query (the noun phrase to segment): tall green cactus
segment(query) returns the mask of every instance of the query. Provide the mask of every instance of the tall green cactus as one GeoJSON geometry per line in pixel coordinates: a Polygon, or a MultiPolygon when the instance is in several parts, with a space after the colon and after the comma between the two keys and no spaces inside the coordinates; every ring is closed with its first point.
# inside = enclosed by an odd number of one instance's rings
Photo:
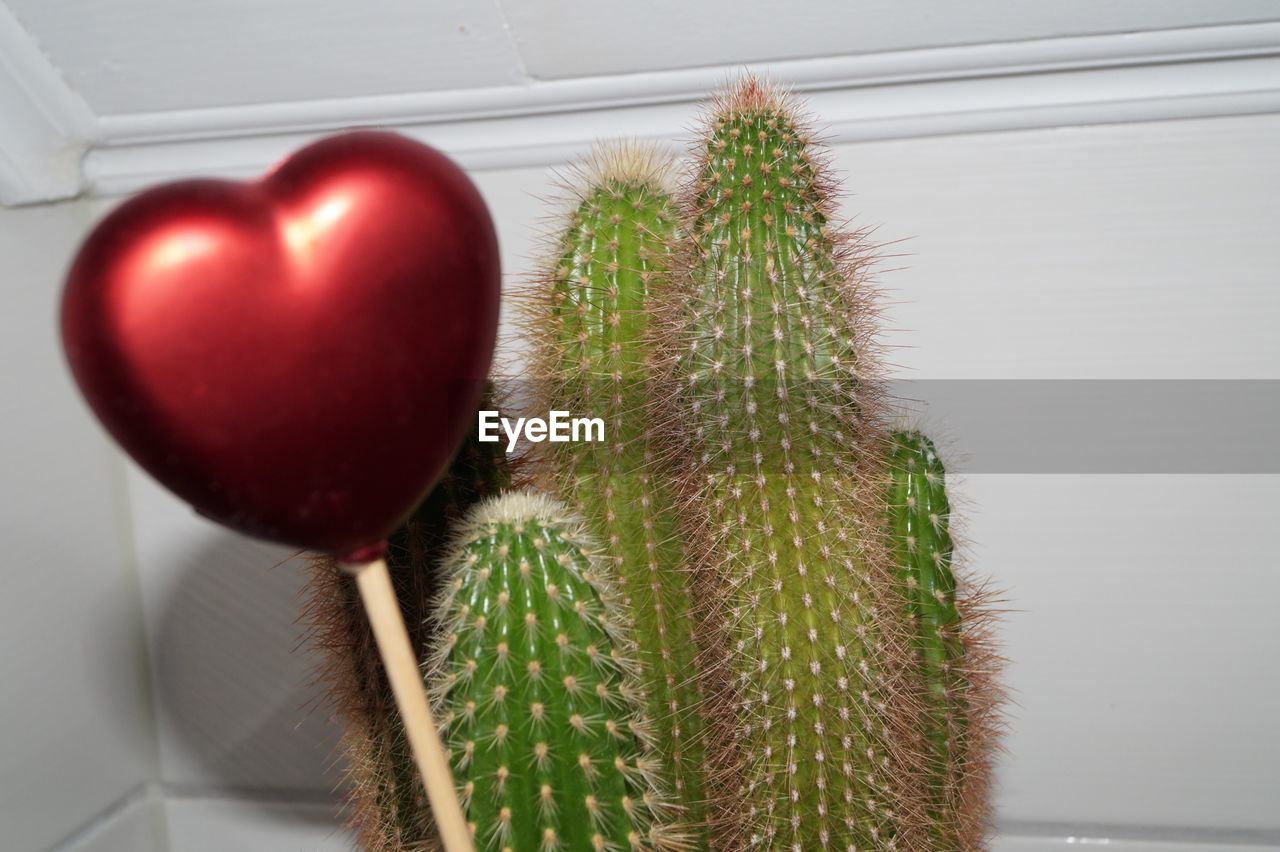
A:
{"type": "Polygon", "coordinates": [[[692,248],[683,289],[671,302],[680,394],[674,432],[692,435],[689,522],[711,521],[699,543],[711,583],[704,598],[727,601],[711,613],[710,628],[723,621],[733,702],[713,702],[729,711],[709,743],[718,764],[740,780],[716,790],[726,845],[784,849],[911,849],[928,847],[910,638],[900,603],[879,502],[882,430],[877,413],[881,381],[867,342],[873,327],[866,289],[867,253],[854,238],[837,234],[829,224],[831,183],[791,105],[752,79],[722,97],[714,111],[687,201],[692,248]]]}
{"type": "Polygon", "coordinates": [[[932,441],[916,431],[896,431],[891,445],[886,502],[899,579],[905,591],[907,611],[914,629],[919,667],[924,684],[923,695],[927,710],[926,732],[930,759],[930,820],[936,850],[982,849],[987,830],[990,753],[994,735],[994,710],[998,698],[992,677],[996,662],[985,630],[989,614],[980,596],[959,596],[953,566],[954,546],[950,528],[951,508],[946,491],[945,470],[932,441]]]}
{"type": "Polygon", "coordinates": [[[449,579],[438,613],[446,638],[428,672],[469,823],[479,849],[674,849],[683,846],[679,834],[662,820],[664,803],[656,787],[652,737],[643,719],[643,698],[634,677],[629,627],[610,590],[606,565],[588,543],[583,525],[554,500],[527,492],[515,492],[478,506],[462,532],[446,566],[449,579]]]}
{"type": "Polygon", "coordinates": [[[670,161],[655,149],[629,144],[600,150],[592,164],[573,175],[573,208],[556,239],[554,263],[547,269],[530,303],[526,325],[537,341],[536,358],[539,389],[534,407],[602,418],[606,428],[604,442],[552,445],[552,475],[554,491],[581,513],[592,536],[602,543],[634,625],[640,674],[659,752],[665,756],[664,774],[690,825],[701,823],[703,802],[700,698],[684,550],[675,498],[670,489],[651,412],[655,393],[652,336],[653,303],[668,291],[679,215],[670,191],[670,161]]]}
{"type": "MultiPolygon", "coordinates": [[[[314,646],[320,651],[319,676],[343,724],[342,748],[346,758],[349,803],[348,822],[365,852],[414,852],[432,847],[435,829],[425,794],[354,580],[329,557],[317,557],[313,562],[304,618],[311,626],[314,646]]],[[[423,649],[429,640],[427,620],[439,591],[439,563],[458,525],[473,505],[511,485],[513,470],[500,445],[469,440],[464,444],[437,485],[409,519],[391,537],[386,558],[413,647],[423,649]]],[[[493,405],[487,396],[482,408],[493,405]]]]}

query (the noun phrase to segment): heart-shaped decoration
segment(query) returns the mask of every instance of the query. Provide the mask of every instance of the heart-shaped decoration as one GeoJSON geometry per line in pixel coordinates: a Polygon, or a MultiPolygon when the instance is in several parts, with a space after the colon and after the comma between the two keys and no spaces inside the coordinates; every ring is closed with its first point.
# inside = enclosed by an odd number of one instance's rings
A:
{"type": "Polygon", "coordinates": [[[460,169],[438,152],[392,133],[359,132],[334,136],[306,147],[257,182],[187,181],[151,189],[118,208],[88,236],[69,273],[62,304],[62,337],[74,376],[96,414],[136,462],[204,515],[251,535],[342,555],[379,543],[418,502],[444,468],[473,419],[494,348],[500,293],[496,232],[480,195],[460,169]]]}

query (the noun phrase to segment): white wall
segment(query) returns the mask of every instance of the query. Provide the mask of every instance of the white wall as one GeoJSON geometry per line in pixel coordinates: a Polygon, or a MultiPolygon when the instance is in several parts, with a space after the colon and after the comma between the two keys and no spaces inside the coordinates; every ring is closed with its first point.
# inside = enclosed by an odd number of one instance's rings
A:
{"type": "MultiPolygon", "coordinates": [[[[152,777],[173,850],[347,848],[330,812],[332,730],[307,683],[312,662],[295,647],[301,566],[284,550],[246,542],[206,525],[134,471],[127,477],[158,730],[156,753],[146,743],[145,687],[128,554],[112,499],[121,493],[109,452],[67,384],[50,331],[60,261],[83,225],[79,207],[0,213],[0,271],[6,291],[5,370],[8,412],[5,486],[19,563],[59,568],[23,581],[0,603],[6,684],[0,731],[37,731],[53,713],[64,749],[32,737],[0,736],[0,825],[18,819],[17,849],[43,849],[108,800],[152,777]],[[42,636],[80,667],[75,676],[50,685],[33,659],[7,652],[42,636]],[[71,808],[67,789],[96,792],[71,808]],[[79,767],[94,742],[90,771],[79,767]]],[[[1280,497],[1278,476],[1018,476],[974,473],[955,483],[966,497],[971,560],[1009,592],[1004,637],[1014,701],[997,795],[1003,852],[1039,852],[1106,837],[1121,852],[1279,849],[1280,741],[1268,728],[1280,711],[1273,656],[1280,647],[1280,627],[1270,613],[1280,588],[1269,532],[1280,497]]],[[[835,165],[847,175],[847,211],[902,256],[886,262],[887,338],[900,373],[919,378],[1279,378],[1280,248],[1273,233],[1280,216],[1280,115],[860,143],[838,147],[835,165]]],[[[506,269],[513,280],[528,268],[550,175],[541,168],[475,173],[498,221],[506,269]]],[[[102,841],[92,852],[131,847],[102,841]]],[[[160,817],[142,807],[144,827],[160,817]]]]}
{"type": "MultiPolygon", "coordinates": [[[[1003,632],[1015,702],[998,793],[998,817],[1009,832],[1050,831],[1064,823],[1098,834],[1154,833],[1206,838],[1212,848],[1251,831],[1280,845],[1280,739],[1273,731],[1280,707],[1276,678],[1280,631],[1271,603],[1280,592],[1270,531],[1280,498],[1279,476],[1029,476],[973,475],[959,486],[967,498],[973,561],[1007,590],[1010,612],[1003,632]]],[[[850,210],[906,255],[882,279],[895,303],[887,317],[897,363],[916,378],[1280,378],[1280,244],[1275,235],[1280,216],[1279,116],[910,141],[841,148],[837,163],[849,174],[850,210]]]]}
{"type": "Polygon", "coordinates": [[[72,387],[55,333],[57,300],[64,263],[89,221],[86,206],[79,202],[22,210],[0,210],[0,380],[3,425],[0,429],[0,537],[4,549],[3,586],[0,602],[0,847],[15,850],[45,849],[70,837],[154,777],[156,758],[137,579],[132,564],[122,466],[72,387]]]}
{"type": "MultiPolygon", "coordinates": [[[[1205,850],[1252,836],[1279,846],[1280,741],[1267,728],[1280,712],[1272,655],[1280,645],[1280,629],[1268,613],[1280,587],[1266,530],[1280,498],[1280,476],[1028,476],[971,474],[958,484],[967,498],[972,561],[1008,591],[1010,613],[1003,631],[1015,704],[997,796],[1005,852],[1051,848],[1073,835],[1112,838],[1117,849],[1155,850],[1160,839],[1202,840],[1205,850]]],[[[1280,211],[1280,116],[1264,116],[841,145],[835,165],[847,174],[847,212],[905,256],[886,262],[887,338],[900,373],[920,378],[1280,378],[1280,345],[1271,327],[1280,315],[1280,245],[1272,236],[1280,211]]],[[[313,838],[327,846],[343,844],[326,823],[302,829],[297,812],[282,823],[235,786],[296,791],[301,803],[324,796],[334,779],[315,770],[326,741],[299,692],[310,662],[284,651],[294,635],[288,603],[300,576],[292,566],[270,567],[289,554],[216,533],[139,477],[134,477],[135,521],[157,676],[164,776],[189,796],[168,810],[176,849],[199,849],[211,813],[255,814],[244,837],[313,838]],[[184,633],[194,618],[218,643],[242,634],[230,649],[164,630],[176,607],[184,633]],[[215,667],[216,684],[203,692],[188,665],[215,667]],[[245,743],[272,743],[277,759],[265,760],[245,743]],[[162,697],[193,691],[179,714],[162,697]],[[190,583],[209,610],[184,602],[190,583]]],[[[481,172],[474,175],[497,217],[509,280],[528,270],[550,177],[543,168],[481,172]]]]}

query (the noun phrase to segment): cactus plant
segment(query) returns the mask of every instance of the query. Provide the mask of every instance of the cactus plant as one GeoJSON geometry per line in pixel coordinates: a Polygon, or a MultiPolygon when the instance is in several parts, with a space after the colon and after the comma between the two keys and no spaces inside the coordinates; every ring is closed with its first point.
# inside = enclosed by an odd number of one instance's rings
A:
{"type": "MultiPolygon", "coordinates": [[[[314,646],[320,651],[319,675],[343,723],[342,749],[346,758],[349,802],[348,823],[366,852],[408,852],[431,847],[435,830],[423,787],[353,579],[328,556],[313,559],[304,618],[311,626],[314,646]]],[[[444,476],[410,518],[390,538],[386,559],[414,648],[424,648],[428,639],[428,617],[439,590],[438,565],[457,525],[474,504],[511,484],[514,469],[498,445],[468,441],[458,452],[444,476]]]]}
{"type": "Polygon", "coordinates": [[[537,410],[565,410],[602,418],[607,440],[599,443],[551,445],[551,488],[581,514],[591,535],[602,545],[633,623],[640,674],[666,779],[689,825],[701,822],[703,800],[700,698],[684,548],[675,501],[666,474],[649,402],[657,393],[650,325],[654,302],[668,290],[679,214],[670,187],[671,161],[656,149],[632,144],[602,149],[587,167],[576,170],[569,185],[572,209],[555,238],[554,257],[530,297],[525,326],[536,341],[537,410]]]}
{"type": "Polygon", "coordinates": [[[917,431],[895,431],[890,451],[886,503],[899,579],[905,591],[907,611],[913,627],[927,713],[925,730],[930,761],[930,822],[936,850],[965,850],[982,848],[987,828],[990,755],[995,733],[994,712],[999,698],[993,677],[997,661],[991,649],[988,627],[990,615],[982,594],[959,595],[953,566],[954,548],[944,468],[932,441],[917,431]]]}
{"type": "Polygon", "coordinates": [[[668,849],[682,846],[679,835],[663,819],[664,803],[656,786],[650,734],[643,719],[643,696],[632,674],[634,664],[628,626],[613,597],[606,565],[588,542],[583,525],[554,500],[529,492],[514,492],[480,505],[465,525],[445,566],[449,580],[437,611],[446,639],[439,647],[428,676],[468,818],[478,849],[668,849]]]}
{"type": "MultiPolygon", "coordinates": [[[[926,437],[886,429],[869,272],[875,255],[863,237],[832,226],[834,182],[791,99],[749,78],[718,98],[683,198],[673,203],[668,162],[652,150],[630,146],[605,152],[575,176],[549,261],[526,300],[523,327],[534,343],[532,409],[602,418],[605,442],[541,445],[534,471],[551,498],[520,491],[483,503],[462,523],[461,513],[511,480],[502,443],[472,443],[393,543],[389,559],[413,639],[429,653],[427,674],[477,845],[482,849],[835,849],[962,852],[984,848],[998,698],[988,596],[954,573],[950,508],[937,455],[926,437]],[[442,588],[434,556],[453,538],[442,588]],[[426,599],[440,587],[442,596],[430,629],[426,599]]],[[[435,847],[429,810],[354,587],[331,563],[319,563],[310,607],[342,714],[354,785],[352,823],[371,852],[410,852],[435,847]]]]}
{"type": "Polygon", "coordinates": [[[881,383],[870,345],[872,306],[865,286],[870,254],[858,237],[838,234],[830,224],[832,183],[795,109],[779,94],[749,78],[716,103],[686,201],[691,245],[682,287],[669,304],[675,380],[680,384],[670,434],[691,436],[687,520],[705,528],[697,539],[709,586],[699,598],[716,604],[706,614],[707,631],[721,629],[730,700],[713,702],[729,711],[707,743],[717,766],[718,825],[725,845],[797,850],[927,848],[912,654],[879,503],[884,433],[878,408],[881,383]]]}

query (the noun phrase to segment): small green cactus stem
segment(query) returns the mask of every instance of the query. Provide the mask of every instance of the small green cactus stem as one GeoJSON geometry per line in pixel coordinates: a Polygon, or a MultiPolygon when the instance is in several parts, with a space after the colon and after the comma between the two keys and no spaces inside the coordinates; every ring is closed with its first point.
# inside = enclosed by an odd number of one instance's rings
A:
{"type": "Polygon", "coordinates": [[[899,578],[905,592],[907,612],[915,630],[918,663],[924,681],[927,712],[926,733],[931,761],[931,822],[937,850],[982,849],[986,827],[991,712],[996,702],[991,690],[991,653],[984,635],[963,629],[972,616],[982,621],[988,615],[977,600],[957,598],[957,582],[952,563],[954,551],[950,525],[951,509],[946,490],[945,470],[932,441],[917,431],[896,431],[893,436],[888,471],[887,508],[899,578]]]}
{"type": "MultiPolygon", "coordinates": [[[[312,644],[320,651],[318,676],[343,723],[342,748],[346,757],[349,805],[348,824],[366,852],[415,852],[433,847],[434,826],[417,769],[354,580],[329,557],[314,559],[304,616],[312,631],[312,644]]],[[[409,519],[391,536],[386,558],[413,647],[424,648],[428,641],[428,619],[440,589],[438,568],[458,524],[474,504],[511,484],[513,472],[500,446],[471,440],[464,444],[437,485],[409,519]]],[[[496,407],[486,400],[480,408],[496,407]]]]}
{"type": "Polygon", "coordinates": [[[746,80],[717,102],[687,201],[693,247],[683,291],[673,301],[680,421],[692,439],[691,516],[710,520],[700,548],[715,584],[702,598],[727,602],[707,623],[725,625],[728,669],[736,689],[729,717],[715,729],[735,732],[730,738],[709,740],[716,766],[734,768],[740,781],[716,790],[716,800],[734,817],[718,821],[723,832],[742,831],[724,845],[789,850],[927,848],[910,639],[900,603],[880,502],[883,431],[878,413],[879,375],[866,340],[874,326],[866,293],[867,251],[829,226],[831,185],[801,123],[786,101],[754,80],[746,80]]]}
{"type": "Polygon", "coordinates": [[[627,624],[611,594],[605,564],[589,545],[583,525],[554,500],[529,492],[514,492],[476,507],[445,567],[450,578],[437,614],[447,637],[428,675],[466,812],[479,850],[571,849],[576,850],[675,848],[680,844],[659,817],[664,805],[655,786],[650,734],[643,721],[643,696],[631,673],[634,664],[627,624]]]}
{"type": "MultiPolygon", "coordinates": [[[[960,615],[956,603],[956,583],[951,568],[952,547],[944,471],[931,441],[917,432],[895,432],[890,462],[891,482],[888,506],[899,578],[905,590],[908,614],[913,624],[928,708],[927,737],[935,771],[933,780],[934,815],[947,810],[948,792],[957,763],[956,750],[963,736],[964,715],[963,646],[960,639],[960,615]]],[[[941,826],[940,835],[950,834],[941,826]]]]}
{"type": "Polygon", "coordinates": [[[531,301],[526,324],[537,340],[536,358],[540,392],[534,407],[602,418],[605,425],[605,442],[550,444],[555,492],[582,515],[590,533],[603,547],[633,623],[641,679],[669,787],[690,826],[701,823],[703,802],[700,701],[684,549],[675,497],[658,461],[659,445],[651,412],[655,392],[652,335],[653,302],[668,290],[679,213],[670,192],[671,161],[654,148],[622,144],[599,151],[590,165],[577,171],[571,186],[573,208],[556,239],[555,261],[545,273],[531,301]]]}

